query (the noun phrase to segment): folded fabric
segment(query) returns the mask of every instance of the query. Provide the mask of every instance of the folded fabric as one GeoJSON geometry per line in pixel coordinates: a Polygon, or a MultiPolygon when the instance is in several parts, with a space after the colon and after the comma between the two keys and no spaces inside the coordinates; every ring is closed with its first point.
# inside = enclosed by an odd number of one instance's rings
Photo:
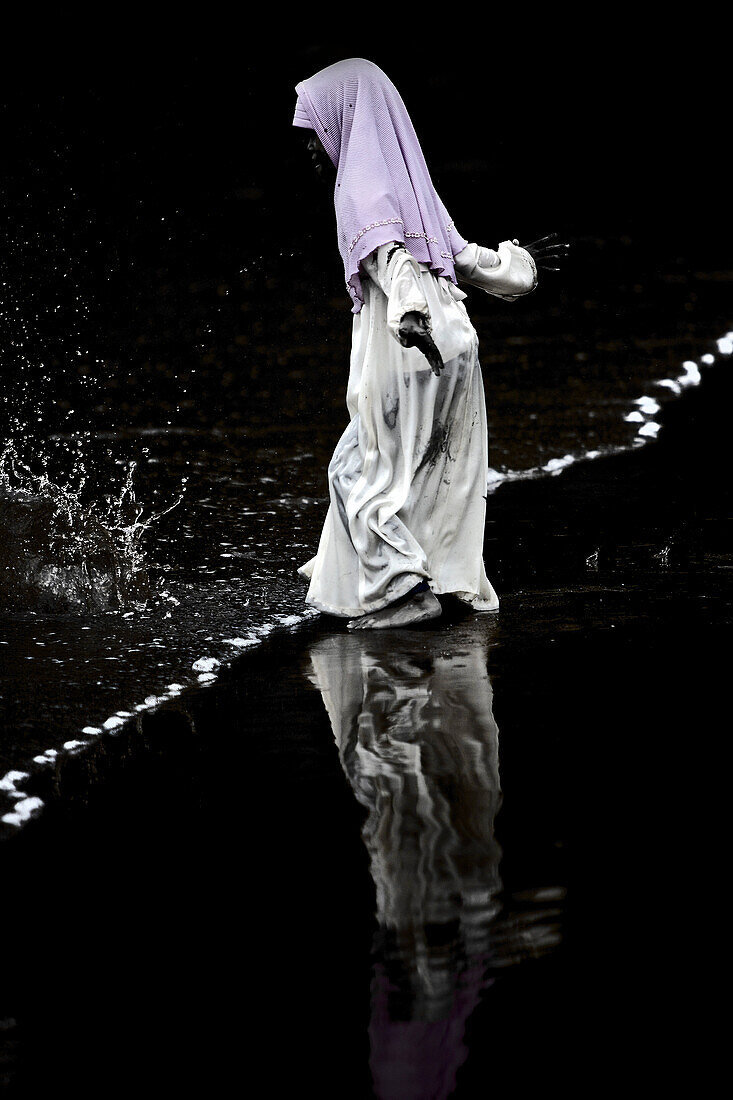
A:
{"type": "Polygon", "coordinates": [[[496,252],[476,244],[470,243],[454,257],[455,270],[459,281],[479,287],[487,293],[511,302],[533,291],[537,285],[537,272],[534,260],[529,252],[511,241],[503,241],[496,252]]]}
{"type": "Polygon", "coordinates": [[[312,125],[304,108],[300,99],[298,97],[296,104],[292,126],[310,129],[313,129],[312,125]]]}

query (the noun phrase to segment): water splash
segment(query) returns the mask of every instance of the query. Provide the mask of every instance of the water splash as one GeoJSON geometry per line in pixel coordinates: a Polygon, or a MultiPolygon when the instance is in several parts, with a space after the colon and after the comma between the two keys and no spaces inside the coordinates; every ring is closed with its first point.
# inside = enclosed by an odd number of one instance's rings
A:
{"type": "Polygon", "coordinates": [[[180,503],[183,493],[168,507],[145,516],[145,508],[136,498],[134,483],[135,461],[129,461],[119,492],[88,502],[82,495],[86,479],[82,463],[75,469],[76,479],[63,480],[50,475],[47,455],[40,459],[41,472],[36,472],[20,458],[13,443],[9,442],[0,454],[0,607],[84,613],[145,606],[152,593],[144,552],[144,537],[152,525],[180,503]]]}

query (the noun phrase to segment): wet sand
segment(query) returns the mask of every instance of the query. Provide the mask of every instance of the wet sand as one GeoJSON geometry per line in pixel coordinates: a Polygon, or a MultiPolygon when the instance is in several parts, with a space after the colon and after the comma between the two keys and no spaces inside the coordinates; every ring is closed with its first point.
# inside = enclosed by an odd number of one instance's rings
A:
{"type": "Polygon", "coordinates": [[[5,941],[12,946],[2,994],[7,1078],[22,1095],[64,1083],[99,1093],[120,1081],[217,1088],[233,1077],[250,1091],[262,1071],[275,1094],[309,1087],[326,1096],[384,1096],[422,1095],[415,1082],[439,1095],[482,1096],[496,1087],[523,1093],[559,1082],[567,1095],[585,1095],[629,1079],[702,1083],[714,1036],[705,977],[719,966],[711,898],[720,876],[723,801],[720,749],[730,635],[731,495],[725,478],[731,375],[724,363],[711,368],[698,388],[664,410],[662,431],[654,446],[570,468],[557,477],[503,486],[492,498],[485,553],[503,605],[496,618],[448,618],[422,629],[365,640],[360,655],[338,650],[359,643],[325,618],[271,639],[223,671],[215,685],[186,693],[36,780],[46,811],[3,845],[5,941]],[[432,836],[407,779],[394,790],[363,753],[336,747],[336,717],[346,731],[379,729],[376,713],[418,736],[425,788],[436,806],[450,769],[425,762],[440,730],[473,730],[484,773],[457,770],[455,806],[485,797],[481,831],[455,820],[432,836]],[[489,677],[470,692],[458,667],[484,655],[489,677]],[[473,925],[465,900],[479,870],[485,886],[473,925]],[[459,869],[461,907],[444,882],[459,869]],[[393,916],[400,897],[413,917],[393,916]],[[363,695],[354,677],[365,664],[366,684],[363,695]]]}

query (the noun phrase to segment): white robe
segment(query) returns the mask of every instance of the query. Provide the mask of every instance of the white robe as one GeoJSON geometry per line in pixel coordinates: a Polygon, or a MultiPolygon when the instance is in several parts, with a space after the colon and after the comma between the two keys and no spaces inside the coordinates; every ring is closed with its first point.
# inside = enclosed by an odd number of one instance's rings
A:
{"type": "MultiPolygon", "coordinates": [[[[452,594],[479,611],[495,611],[500,603],[487,577],[482,557],[488,474],[487,416],[478,353],[478,339],[462,301],[467,296],[446,277],[439,277],[405,251],[385,244],[361,263],[369,277],[363,279],[364,305],[354,319],[347,401],[350,423],[338,443],[328,469],[330,504],[316,556],[298,570],[310,583],[305,603],[327,614],[352,618],[380,610],[405,594],[424,579],[435,594],[452,594]],[[396,332],[404,313],[417,310],[426,317],[446,368],[436,377],[421,351],[401,346],[396,332]]],[[[471,244],[461,255],[465,278],[498,295],[508,287],[492,283],[512,259],[471,244]],[[477,261],[485,264],[478,277],[477,261]]]]}

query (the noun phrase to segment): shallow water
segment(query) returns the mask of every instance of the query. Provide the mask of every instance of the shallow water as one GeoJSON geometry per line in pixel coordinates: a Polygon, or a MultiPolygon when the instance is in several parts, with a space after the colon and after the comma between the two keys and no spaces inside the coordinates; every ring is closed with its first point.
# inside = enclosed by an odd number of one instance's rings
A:
{"type": "MultiPolygon", "coordinates": [[[[706,377],[663,408],[660,437],[642,448],[499,488],[491,498],[486,550],[504,597],[500,616],[450,620],[391,639],[353,636],[302,620],[302,590],[291,569],[314,546],[325,505],[322,473],[338,428],[327,421],[276,429],[257,423],[242,431],[119,431],[98,441],[124,461],[142,444],[149,449],[135,474],[139,501],[171,501],[187,476],[184,500],[146,531],[149,606],[87,616],[16,613],[3,620],[32,676],[6,664],[14,759],[6,776],[5,940],[15,948],[0,1002],[11,1079],[32,1094],[65,1080],[103,1093],[111,1081],[153,1073],[171,1087],[224,1082],[264,1063],[271,1086],[287,1093],[315,1081],[323,1097],[360,1096],[485,1096],[487,1088],[541,1091],[552,1078],[582,1096],[601,1065],[619,1082],[641,1066],[658,1078],[666,1047],[649,1034],[649,1014],[682,1045],[693,1021],[680,1005],[699,1005],[687,965],[676,964],[680,935],[677,893],[688,891],[690,870],[713,882],[722,856],[711,839],[718,835],[714,720],[730,622],[729,497],[716,493],[714,472],[722,469],[731,385],[726,356],[699,336],[717,360],[706,377]],[[226,666],[246,646],[246,659],[226,666]]],[[[685,917],[685,943],[706,953],[705,906],[685,917]]]]}
{"type": "MultiPolygon", "coordinates": [[[[324,469],[343,426],[343,368],[349,315],[335,305],[324,319],[342,334],[336,348],[318,345],[320,389],[305,384],[301,367],[290,370],[299,400],[283,391],[282,419],[272,425],[274,394],[248,383],[251,398],[238,405],[240,424],[227,419],[216,399],[184,408],[153,394],[161,427],[136,425],[134,420],[152,415],[151,405],[127,412],[128,426],[87,431],[83,438],[57,430],[41,447],[51,484],[65,486],[64,455],[73,454],[86,479],[78,495],[79,514],[130,477],[141,516],[132,568],[126,556],[115,560],[113,574],[130,573],[121,598],[102,561],[95,585],[88,549],[67,568],[69,538],[42,530],[20,542],[20,558],[4,570],[0,646],[4,736],[0,752],[4,825],[13,828],[41,809],[39,799],[26,796],[26,780],[35,771],[55,765],[60,754],[76,753],[99,737],[117,731],[126,719],[192,686],[214,681],[219,667],[275,629],[291,629],[308,617],[296,568],[314,553],[327,503],[324,469]],[[79,600],[81,561],[86,586],[91,572],[93,599],[79,600]]],[[[492,493],[506,481],[559,474],[575,461],[654,444],[662,408],[695,388],[711,361],[725,361],[732,349],[722,313],[726,279],[708,278],[702,306],[695,291],[701,276],[676,277],[668,271],[648,276],[669,298],[670,318],[665,336],[650,336],[664,327],[654,308],[636,309],[638,288],[619,287],[612,317],[595,302],[583,302],[584,325],[571,332],[556,307],[543,317],[538,299],[523,316],[503,310],[498,319],[476,310],[490,414],[492,493]]],[[[220,368],[209,365],[204,372],[210,383],[220,368]]],[[[95,379],[97,397],[108,383],[95,379]]]]}
{"type": "Polygon", "coordinates": [[[566,274],[513,306],[471,294],[487,390],[493,470],[485,553],[503,605],[498,619],[450,618],[391,640],[353,637],[305,615],[295,565],[313,552],[326,505],[325,465],[343,428],[350,325],[326,194],[304,176],[302,150],[271,144],[289,125],[294,81],[330,58],[308,43],[274,69],[270,52],[243,70],[240,47],[168,66],[137,42],[116,72],[107,53],[69,65],[49,95],[18,80],[0,110],[12,123],[0,192],[0,358],[4,434],[48,487],[4,502],[0,572],[0,814],[5,962],[0,990],[0,1082],[35,1097],[68,1088],[97,1097],[145,1081],[165,1092],[261,1091],[262,1072],[274,1093],[359,1097],[591,1094],[645,1080],[704,1091],[716,1028],[722,934],[710,899],[727,859],[720,717],[727,708],[732,522],[728,476],[730,265],[716,194],[728,202],[715,119],[697,111],[668,51],[668,73],[637,57],[656,85],[649,101],[616,71],[627,41],[607,72],[598,50],[577,55],[526,104],[485,112],[485,73],[464,74],[458,111],[453,69],[430,75],[417,55],[408,88],[439,186],[464,233],[534,238],[555,227],[575,245],[566,274]]]}
{"type": "MultiPolygon", "coordinates": [[[[320,501],[307,494],[317,474],[314,454],[304,449],[302,438],[292,431],[287,455],[266,439],[196,437],[197,450],[189,449],[190,435],[145,435],[149,465],[137,478],[139,496],[155,485],[160,496],[172,498],[183,476],[189,479],[183,503],[151,525],[145,538],[146,599],[95,613],[77,605],[61,611],[35,611],[28,607],[32,593],[26,593],[25,609],[4,612],[0,634],[5,735],[1,752],[6,774],[54,765],[58,753],[76,752],[99,736],[117,731],[126,718],[192,686],[214,680],[219,664],[241,653],[275,628],[288,629],[306,618],[301,592],[293,580],[294,567],[309,555],[320,501]]],[[[39,807],[19,796],[23,782],[11,780],[3,793],[16,804],[8,809],[12,825],[39,807]]]]}
{"type": "MultiPolygon", "coordinates": [[[[4,439],[47,488],[27,495],[14,483],[0,499],[0,707],[0,828],[14,829],[41,807],[24,793],[35,775],[119,729],[127,718],[184,689],[213,682],[220,665],[274,630],[288,630],[304,620],[303,591],[294,567],[314,552],[326,504],[325,467],[342,429],[351,319],[334,248],[330,195],[310,176],[298,141],[273,158],[256,154],[292,92],[286,80],[264,114],[238,76],[239,58],[227,75],[212,60],[213,81],[200,81],[196,67],[169,82],[155,61],[147,75],[157,95],[106,75],[93,87],[64,75],[68,96],[8,94],[1,113],[8,126],[8,158],[0,185],[0,358],[4,439]],[[122,496],[131,469],[135,506],[122,496]],[[299,203],[284,201],[297,185],[299,203]]],[[[507,481],[560,476],[582,459],[654,444],[664,408],[694,391],[706,357],[728,359],[730,258],[693,199],[676,213],[676,231],[642,212],[659,204],[656,192],[598,207],[598,196],[544,175],[541,201],[530,174],[498,192],[489,150],[463,161],[441,141],[439,128],[424,136],[437,179],[460,211],[464,231],[484,238],[516,232],[534,237],[555,226],[573,245],[570,264],[557,281],[549,274],[532,298],[512,305],[469,291],[468,309],[479,333],[490,423],[491,492],[501,493],[507,481]],[[552,219],[532,233],[531,217],[552,219]]],[[[575,164],[611,171],[602,135],[583,131],[575,164]]],[[[533,112],[521,129],[548,152],[545,120],[533,112]]],[[[450,113],[450,132],[474,142],[470,112],[450,113]]],[[[492,501],[489,497],[488,570],[494,580],[492,501]]],[[[427,82],[444,106],[447,75],[436,75],[427,82]]],[[[280,62],[310,68],[310,48],[280,62]]],[[[648,146],[646,129],[625,135],[640,152],[648,146]]],[[[688,165],[677,179],[687,189],[699,173],[688,165]]],[[[700,177],[699,195],[709,196],[714,180],[700,177]]]]}
{"type": "MultiPolygon", "coordinates": [[[[404,1096],[404,1087],[448,1095],[468,1054],[466,1026],[503,971],[528,960],[541,960],[559,946],[564,890],[559,847],[550,847],[543,870],[526,862],[504,889],[494,822],[501,805],[500,752],[487,662],[497,620],[484,616],[432,634],[407,632],[398,655],[389,639],[320,634],[290,638],[250,665],[244,681],[230,678],[223,694],[174,710],[168,707],[141,720],[154,752],[120,754],[99,802],[94,795],[77,821],[72,782],[51,815],[54,855],[37,853],[67,900],[54,933],[68,938],[94,896],[106,912],[104,937],[122,938],[127,980],[112,966],[102,990],[89,967],[103,926],[93,921],[85,936],[64,1018],[95,1041],[75,1079],[107,1086],[119,1020],[131,1014],[135,1031],[121,1075],[134,1077],[148,1040],[149,1004],[158,1023],[154,1068],[174,1052],[181,1034],[199,1035],[185,1070],[197,1080],[226,1078],[234,1060],[258,1046],[269,1063],[280,1029],[268,1023],[272,1012],[299,1021],[288,1042],[290,1058],[268,1069],[273,1087],[296,1072],[314,1078],[321,1055],[311,1025],[325,1012],[335,1050],[317,1072],[321,1096],[340,1095],[345,1073],[350,1095],[404,1096]],[[211,1043],[228,1034],[230,1025],[210,1011],[223,997],[223,957],[259,1007],[247,1015],[238,1043],[212,1058],[211,1043]],[[193,927],[197,930],[187,948],[187,993],[176,1007],[183,971],[157,985],[170,951],[187,940],[193,927]],[[152,930],[130,916],[140,903],[167,927],[162,957],[153,963],[146,940],[152,930]],[[88,1010],[92,1000],[108,1021],[103,1036],[88,1010]],[[139,981],[147,988],[144,1000],[132,1007],[128,997],[139,981]],[[235,789],[243,781],[250,794],[243,802],[235,789]],[[260,844],[248,841],[252,828],[263,835],[260,844]],[[236,759],[247,764],[235,782],[236,759]],[[81,868],[98,866],[91,880],[81,868]],[[306,695],[293,710],[293,693],[306,695]],[[233,876],[221,873],[233,859],[233,876]]],[[[12,1066],[15,1083],[39,1088],[52,1064],[56,1080],[64,1080],[76,1057],[57,1009],[59,992],[67,987],[66,960],[50,985],[33,948],[39,913],[26,883],[9,934],[25,971],[24,986],[12,966],[4,990],[7,1029],[20,1045],[12,1066]]],[[[4,881],[10,887],[32,853],[13,848],[4,881]]],[[[233,1026],[241,1011],[227,1002],[233,1026]]],[[[168,1079],[179,1079],[178,1065],[169,1066],[168,1079]]]]}
{"type": "Polygon", "coordinates": [[[720,576],[678,570],[651,578],[635,572],[511,595],[498,616],[455,617],[426,629],[365,637],[324,629],[316,623],[258,649],[215,683],[142,715],[96,755],[95,773],[66,768],[46,813],[4,847],[4,884],[14,903],[4,909],[5,942],[12,945],[0,1005],[8,1047],[8,1079],[29,1093],[66,1081],[98,1092],[146,1073],[170,1087],[224,1085],[234,1075],[266,1072],[269,1087],[287,1094],[308,1081],[325,1097],[481,1096],[490,1088],[536,1088],[560,1078],[571,1095],[586,1095],[589,1076],[622,1082],[634,1071],[664,1079],[699,1069],[691,1042],[691,1015],[701,1012],[689,959],[678,960],[680,934],[696,959],[712,964],[707,907],[685,906],[692,865],[706,882],[724,855],[714,842],[725,803],[714,795],[715,737],[698,695],[712,706],[721,693],[726,595],[720,576]],[[697,639],[680,673],[679,634],[697,639]],[[681,1043],[681,1056],[667,1057],[671,1039],[681,1043]]]}
{"type": "Polygon", "coordinates": [[[368,853],[376,900],[376,930],[373,943],[369,1033],[372,1086],[376,1097],[447,1096],[455,1091],[457,1073],[467,1059],[466,1033],[468,1021],[504,969],[544,956],[560,945],[565,885],[552,880],[509,895],[503,894],[500,871],[501,849],[495,837],[495,821],[501,805],[499,732],[493,711],[493,692],[487,668],[490,646],[497,636],[496,617],[486,615],[440,633],[404,632],[397,647],[388,635],[328,634],[308,646],[305,674],[323,698],[343,768],[355,797],[367,813],[360,833],[368,853]]]}

